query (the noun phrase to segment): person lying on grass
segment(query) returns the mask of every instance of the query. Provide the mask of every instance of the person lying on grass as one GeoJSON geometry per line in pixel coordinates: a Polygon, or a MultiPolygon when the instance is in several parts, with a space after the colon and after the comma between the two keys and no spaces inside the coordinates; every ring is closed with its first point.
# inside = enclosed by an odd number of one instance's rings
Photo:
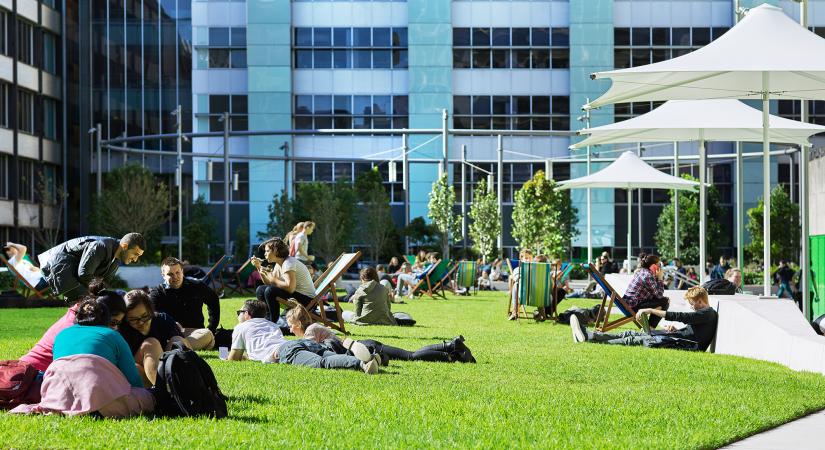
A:
{"type": "Polygon", "coordinates": [[[718,314],[709,304],[707,291],[703,288],[696,286],[687,290],[684,296],[687,301],[694,311],[690,312],[681,312],[665,311],[653,308],[640,309],[637,313],[637,318],[645,327],[645,331],[626,331],[619,333],[611,333],[591,332],[586,329],[575,314],[570,317],[570,325],[574,341],[636,346],[640,345],[647,346],[656,345],[658,336],[670,336],[697,342],[699,351],[704,351],[708,348],[716,333],[718,314]],[[650,332],[647,319],[651,314],[665,320],[685,323],[686,327],[679,330],[672,326],[668,326],[663,332],[657,331],[650,332]]]}
{"type": "MultiPolygon", "coordinates": [[[[56,336],[63,330],[72,326],[75,322],[76,314],[79,304],[75,304],[45,332],[41,338],[29,352],[19,359],[28,363],[41,372],[45,372],[53,360],[53,349],[56,336]]],[[[126,313],[126,307],[123,297],[115,291],[106,290],[103,281],[97,278],[89,284],[89,297],[94,298],[107,307],[110,314],[109,327],[117,329],[126,313]]]]}
{"type": "MultiPolygon", "coordinates": [[[[231,349],[227,359],[232,362],[248,359],[265,363],[281,363],[328,369],[343,369],[362,370],[368,374],[377,374],[381,361],[378,356],[359,352],[362,357],[340,355],[317,343],[304,339],[286,340],[278,326],[265,318],[267,313],[267,304],[259,300],[247,300],[241,309],[237,311],[239,325],[234,328],[231,349]]],[[[287,322],[290,318],[293,309],[287,312],[287,322]]],[[[292,299],[292,302],[306,312],[302,306],[292,299]]]]}
{"type": "Polygon", "coordinates": [[[142,290],[132,290],[125,295],[126,309],[126,317],[119,327],[119,331],[129,345],[139,372],[147,387],[155,385],[160,358],[165,350],[170,350],[174,343],[181,342],[185,347],[192,348],[189,340],[183,336],[182,328],[171,317],[164,313],[159,313],[155,311],[148,294],[142,290]]]}
{"type": "Polygon", "coordinates": [[[290,301],[294,307],[287,312],[287,322],[292,333],[299,337],[320,344],[339,354],[346,354],[350,353],[363,360],[374,354],[379,355],[381,363],[386,366],[391,359],[408,361],[453,362],[472,363],[476,362],[470,350],[464,343],[464,336],[459,336],[447,342],[425,346],[415,351],[411,351],[383,344],[374,340],[364,340],[354,341],[348,338],[340,339],[329,328],[314,322],[306,309],[296,302],[290,301]]]}

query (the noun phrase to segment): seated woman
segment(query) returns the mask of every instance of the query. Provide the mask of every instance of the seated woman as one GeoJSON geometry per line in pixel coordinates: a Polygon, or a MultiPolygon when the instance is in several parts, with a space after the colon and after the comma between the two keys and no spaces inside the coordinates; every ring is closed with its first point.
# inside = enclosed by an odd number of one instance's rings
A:
{"type": "Polygon", "coordinates": [[[413,271],[422,271],[425,266],[428,262],[428,253],[424,250],[419,250],[414,259],[412,266],[413,271]]]}
{"type": "Polygon", "coordinates": [[[174,343],[179,342],[185,346],[191,348],[190,344],[183,336],[183,332],[179,325],[169,316],[164,313],[156,313],[148,294],[141,290],[132,290],[125,295],[126,311],[125,319],[119,327],[119,331],[127,343],[143,382],[147,387],[155,385],[160,358],[164,351],[170,349],[174,343]]]}
{"type": "Polygon", "coordinates": [[[41,390],[42,397],[40,404],[23,408],[16,412],[47,412],[56,411],[70,415],[76,415],[97,412],[105,417],[125,417],[152,411],[155,403],[152,394],[146,390],[135,366],[130,349],[120,334],[110,328],[111,315],[104,303],[91,296],[87,296],[77,305],[75,320],[76,324],[61,331],[54,340],[54,362],[45,373],[41,390]]]}
{"type": "Polygon", "coordinates": [[[491,276],[488,271],[483,271],[477,280],[478,290],[493,290],[491,276]]]}
{"type": "Polygon", "coordinates": [[[348,322],[360,325],[397,325],[391,311],[392,291],[379,282],[378,275],[375,268],[368,266],[359,271],[361,284],[349,298],[350,302],[354,303],[355,311],[343,311],[343,319],[348,322]]]}
{"type": "Polygon", "coordinates": [[[405,287],[409,289],[409,298],[413,298],[414,294],[413,290],[418,282],[417,276],[413,273],[411,264],[405,262],[402,265],[397,277],[396,292],[396,296],[400,298],[403,294],[405,287]]]}
{"type": "Polygon", "coordinates": [[[27,252],[27,246],[10,242],[7,241],[3,249],[8,262],[31,286],[38,290],[44,289],[48,287],[48,283],[42,275],[40,268],[33,265],[28,258],[24,258],[27,252]]]}
{"type": "Polygon", "coordinates": [[[261,275],[264,285],[258,287],[256,294],[257,299],[266,303],[269,308],[268,320],[277,321],[280,315],[280,308],[277,298],[285,299],[294,298],[303,305],[308,305],[315,296],[315,287],[310,273],[307,266],[294,257],[289,256],[289,247],[281,238],[275,237],[263,243],[265,260],[274,264],[274,268],[265,267],[260,259],[253,257],[252,262],[261,275]]]}
{"type": "MultiPolygon", "coordinates": [[[[62,331],[74,324],[78,305],[76,304],[68,309],[66,313],[52,325],[30,351],[19,359],[30,364],[39,371],[44,373],[53,360],[53,349],[56,336],[62,331]]],[[[93,280],[89,286],[90,296],[107,307],[110,314],[110,321],[108,325],[110,328],[117,329],[126,313],[126,307],[123,297],[115,291],[106,290],[102,280],[93,280]]]]}
{"type": "Polygon", "coordinates": [[[329,349],[339,354],[347,354],[349,349],[354,355],[363,360],[370,354],[379,354],[382,365],[387,365],[390,359],[409,361],[451,362],[472,363],[476,362],[469,348],[464,345],[464,336],[459,336],[448,342],[425,346],[415,351],[410,351],[387,345],[374,340],[362,340],[356,341],[346,338],[342,341],[328,328],[313,321],[306,309],[297,304],[288,311],[286,318],[293,334],[306,340],[325,345],[329,349]]]}
{"type": "MultiPolygon", "coordinates": [[[[290,341],[286,340],[278,326],[264,317],[268,308],[265,302],[258,300],[247,300],[238,312],[238,324],[233,331],[231,350],[227,358],[230,361],[241,361],[245,358],[266,363],[279,363],[329,369],[345,369],[362,370],[368,374],[374,374],[378,372],[381,360],[367,352],[362,353],[363,358],[345,355],[340,355],[317,343],[301,339],[290,341]]],[[[304,307],[293,300],[296,307],[287,312],[287,317],[298,308],[305,312],[304,307]]]]}
{"type": "Polygon", "coordinates": [[[399,258],[395,256],[393,256],[390,260],[389,265],[388,263],[387,273],[392,275],[397,273],[401,267],[401,263],[399,262],[399,258]]]}
{"type": "MultiPolygon", "coordinates": [[[[628,305],[636,311],[645,308],[654,308],[667,311],[669,304],[669,299],[663,296],[665,286],[663,280],[664,276],[664,272],[659,265],[659,257],[655,255],[651,254],[646,256],[640,261],[638,270],[635,272],[624,294],[624,299],[628,305]]],[[[650,317],[650,327],[655,328],[661,319],[658,315],[654,315],[650,317]]]]}

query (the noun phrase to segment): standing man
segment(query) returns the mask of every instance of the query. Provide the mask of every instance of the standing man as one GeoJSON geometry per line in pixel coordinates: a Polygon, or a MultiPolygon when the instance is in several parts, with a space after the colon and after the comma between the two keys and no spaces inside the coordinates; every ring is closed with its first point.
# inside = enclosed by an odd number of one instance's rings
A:
{"type": "Polygon", "coordinates": [[[175,257],[166,257],[161,263],[161,274],[165,282],[151,290],[149,295],[156,311],[168,314],[184,328],[184,335],[189,341],[194,350],[207,350],[214,348],[215,333],[220,321],[220,308],[218,296],[209,286],[199,281],[184,277],[183,270],[183,263],[175,257]],[[209,319],[208,326],[204,329],[204,320],[203,309],[204,303],[207,307],[209,319]]]}
{"type": "Polygon", "coordinates": [[[43,276],[56,296],[62,295],[68,300],[72,301],[88,293],[88,286],[93,278],[100,278],[105,281],[116,273],[120,263],[128,265],[137,261],[146,249],[146,241],[140,233],[128,233],[119,240],[110,237],[92,236],[79,237],[55,246],[38,256],[43,276]]]}

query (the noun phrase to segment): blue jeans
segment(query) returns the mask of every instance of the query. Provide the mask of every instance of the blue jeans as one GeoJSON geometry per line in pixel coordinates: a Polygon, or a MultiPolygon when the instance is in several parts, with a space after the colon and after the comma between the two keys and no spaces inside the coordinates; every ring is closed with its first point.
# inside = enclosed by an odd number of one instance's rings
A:
{"type": "Polygon", "coordinates": [[[793,298],[792,291],[790,285],[788,281],[782,281],[781,280],[779,289],[777,293],[777,298],[782,298],[783,294],[787,292],[788,298],[793,298]]]}
{"type": "Polygon", "coordinates": [[[287,342],[280,347],[278,351],[279,362],[283,364],[291,364],[316,368],[333,369],[347,369],[362,370],[361,361],[357,358],[353,356],[343,355],[339,355],[320,344],[304,339],[300,339],[287,342]]]}
{"type": "Polygon", "coordinates": [[[587,332],[587,342],[632,346],[639,346],[646,345],[655,340],[652,336],[643,332],[630,330],[625,332],[615,333],[587,332]]]}

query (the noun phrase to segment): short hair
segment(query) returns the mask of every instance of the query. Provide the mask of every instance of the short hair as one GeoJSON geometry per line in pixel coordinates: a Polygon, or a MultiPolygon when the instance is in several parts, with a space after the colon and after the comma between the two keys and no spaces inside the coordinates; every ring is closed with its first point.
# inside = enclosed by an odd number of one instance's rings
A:
{"type": "Polygon", "coordinates": [[[386,272],[386,267],[384,266],[386,265],[380,264],[376,266],[376,271],[385,272],[386,272]]]}
{"type": "Polygon", "coordinates": [[[148,294],[144,290],[138,289],[127,292],[124,298],[126,305],[126,310],[130,311],[143,304],[150,316],[154,316],[156,312],[148,294]]]}
{"type": "Polygon", "coordinates": [[[701,300],[701,301],[708,302],[708,294],[706,289],[702,287],[698,286],[694,286],[685,291],[684,297],[691,305],[701,300]]]}
{"type": "Polygon", "coordinates": [[[279,258],[287,258],[289,255],[289,246],[282,238],[278,237],[274,237],[267,241],[262,244],[265,249],[268,248],[275,252],[275,256],[279,258]]]}
{"type": "Polygon", "coordinates": [[[145,251],[147,247],[145,238],[139,233],[131,232],[133,233],[128,233],[121,238],[120,243],[126,245],[128,249],[132,248],[137,247],[145,251]]]}
{"type": "Polygon", "coordinates": [[[660,259],[657,255],[649,254],[650,255],[645,255],[641,260],[641,267],[645,268],[649,268],[653,265],[658,263],[660,259]]]}
{"type": "Polygon", "coordinates": [[[361,280],[368,281],[378,281],[378,275],[376,269],[371,266],[366,266],[360,271],[359,275],[361,280]]]}
{"type": "Polygon", "coordinates": [[[243,309],[247,311],[252,318],[265,318],[268,311],[268,307],[266,303],[260,300],[254,299],[249,299],[244,302],[243,309]]]}
{"type": "Polygon", "coordinates": [[[737,272],[741,274],[741,270],[739,268],[735,267],[734,267],[727,270],[724,275],[725,278],[729,278],[733,276],[737,272]]]}
{"type": "Polygon", "coordinates": [[[314,321],[305,307],[292,298],[287,301],[291,308],[286,313],[286,319],[287,323],[296,323],[300,325],[303,330],[306,330],[314,321]]]}
{"type": "Polygon", "coordinates": [[[543,263],[548,261],[548,260],[547,256],[543,255],[539,255],[534,258],[534,262],[541,262],[543,263]]]}
{"type": "Polygon", "coordinates": [[[182,269],[184,265],[183,261],[180,260],[172,256],[168,256],[163,259],[161,263],[161,267],[165,266],[170,267],[177,265],[181,266],[182,269]]]}
{"type": "Polygon", "coordinates": [[[111,320],[111,314],[105,304],[97,301],[95,297],[88,296],[79,303],[76,310],[74,322],[79,325],[86,326],[107,326],[111,320]]]}

